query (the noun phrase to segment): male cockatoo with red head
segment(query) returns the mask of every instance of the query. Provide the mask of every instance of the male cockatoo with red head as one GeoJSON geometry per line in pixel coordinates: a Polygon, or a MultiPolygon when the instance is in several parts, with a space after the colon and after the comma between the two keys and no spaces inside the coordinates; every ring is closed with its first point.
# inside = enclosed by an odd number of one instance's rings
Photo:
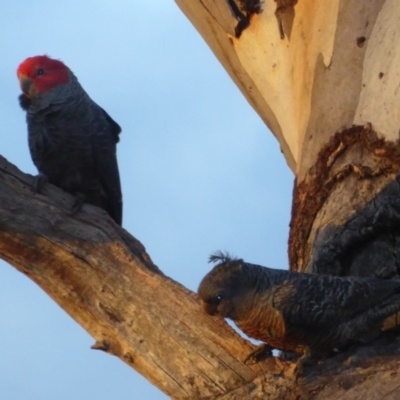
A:
{"type": "Polygon", "coordinates": [[[39,172],[37,191],[45,180],[77,196],[77,202],[74,208],[79,209],[83,201],[103,208],[120,226],[122,222],[122,196],[116,154],[116,144],[119,140],[120,126],[99,106],[86,93],[71,70],[62,62],[43,55],[28,58],[18,66],[17,73],[22,93],[19,98],[21,106],[27,113],[29,147],[33,161],[39,172]]]}

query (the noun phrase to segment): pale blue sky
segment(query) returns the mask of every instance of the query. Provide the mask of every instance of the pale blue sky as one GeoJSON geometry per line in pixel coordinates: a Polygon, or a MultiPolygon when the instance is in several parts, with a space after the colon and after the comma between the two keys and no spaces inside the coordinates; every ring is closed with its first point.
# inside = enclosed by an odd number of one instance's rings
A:
{"type": "MultiPolygon", "coordinates": [[[[19,89],[15,71],[19,63],[27,57],[42,54],[63,60],[74,72],[89,95],[117,121],[123,129],[118,154],[124,200],[124,227],[143,243],[156,264],[168,275],[193,290],[211,267],[206,260],[213,250],[225,249],[249,261],[278,268],[287,268],[287,240],[293,178],[275,139],[249,105],[193,27],[172,0],[153,2],[125,0],[56,2],[48,0],[8,0],[0,3],[0,113],[3,123],[0,138],[0,153],[25,172],[37,174],[28,152],[25,116],[18,104],[19,89]]],[[[117,358],[90,349],[93,339],[30,280],[0,260],[0,400],[159,400],[167,397],[117,358]]]]}

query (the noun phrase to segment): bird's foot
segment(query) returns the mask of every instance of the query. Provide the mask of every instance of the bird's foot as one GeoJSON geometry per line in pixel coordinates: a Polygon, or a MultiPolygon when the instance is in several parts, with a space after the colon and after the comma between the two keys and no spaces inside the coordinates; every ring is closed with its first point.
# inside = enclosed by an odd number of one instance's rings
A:
{"type": "Polygon", "coordinates": [[[302,375],[303,377],[305,367],[308,366],[312,365],[316,358],[311,355],[306,353],[301,356],[297,361],[294,373],[296,380],[297,381],[302,375]]]}
{"type": "Polygon", "coordinates": [[[297,362],[298,361],[300,357],[297,353],[288,351],[280,351],[279,356],[279,358],[283,361],[289,361],[293,363],[297,362]]]}
{"type": "Polygon", "coordinates": [[[42,173],[39,173],[34,179],[33,190],[35,194],[37,194],[41,193],[44,185],[49,182],[49,180],[47,176],[42,173]]]}
{"type": "Polygon", "coordinates": [[[245,358],[244,363],[247,364],[252,359],[253,363],[257,363],[266,359],[272,356],[272,352],[273,348],[267,344],[265,343],[264,343],[260,345],[245,358]]]}
{"type": "Polygon", "coordinates": [[[83,193],[77,193],[76,196],[74,203],[71,210],[71,215],[74,215],[80,211],[85,201],[86,197],[83,193]]]}

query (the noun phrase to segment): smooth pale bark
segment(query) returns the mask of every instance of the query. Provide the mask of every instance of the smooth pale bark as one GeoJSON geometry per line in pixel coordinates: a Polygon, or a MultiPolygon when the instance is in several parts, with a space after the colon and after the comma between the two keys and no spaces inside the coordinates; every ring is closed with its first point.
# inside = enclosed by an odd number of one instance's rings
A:
{"type": "Polygon", "coordinates": [[[372,2],[355,0],[299,0],[294,8],[295,14],[290,31],[284,40],[280,39],[275,15],[276,3],[268,0],[262,3],[262,12],[251,17],[250,25],[238,39],[233,34],[237,21],[232,17],[226,1],[208,0],[176,0],[178,5],[196,28],[247,99],[278,139],[288,163],[298,178],[302,179],[310,167],[316,163],[319,152],[335,133],[353,125],[363,125],[368,121],[386,140],[397,140],[400,123],[400,114],[398,107],[400,100],[398,64],[400,56],[400,48],[396,44],[399,33],[400,4],[395,0],[377,0],[372,2]]]}
{"type": "MultiPolygon", "coordinates": [[[[396,45],[399,29],[400,3],[395,0],[362,1],[356,0],[299,0],[294,9],[294,17],[284,39],[280,38],[275,15],[276,2],[266,0],[262,5],[262,12],[251,17],[250,24],[237,39],[233,32],[237,21],[232,18],[228,27],[227,17],[221,17],[221,8],[217,0],[175,0],[200,33],[239,88],[279,141],[288,164],[296,175],[289,246],[290,267],[294,270],[318,271],[313,260],[317,234],[324,230],[323,240],[329,243],[330,237],[326,230],[341,226],[365,206],[387,185],[394,180],[400,168],[397,152],[400,122],[400,75],[399,71],[400,47],[396,45]]],[[[324,270],[333,273],[343,272],[344,265],[324,270]]]]}

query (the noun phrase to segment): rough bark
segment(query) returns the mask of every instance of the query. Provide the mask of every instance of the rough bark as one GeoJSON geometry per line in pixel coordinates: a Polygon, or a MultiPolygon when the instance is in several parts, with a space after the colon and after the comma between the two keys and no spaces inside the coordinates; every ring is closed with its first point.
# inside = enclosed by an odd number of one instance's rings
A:
{"type": "Polygon", "coordinates": [[[320,153],[317,163],[306,175],[305,179],[295,186],[293,202],[289,249],[290,262],[293,269],[303,271],[343,275],[374,276],[385,278],[400,276],[400,268],[397,255],[400,251],[399,242],[399,231],[397,227],[400,202],[399,192],[400,148],[399,143],[386,141],[368,126],[364,127],[355,127],[337,133],[320,153]]]}
{"type": "Polygon", "coordinates": [[[218,395],[254,379],[257,373],[266,369],[265,365],[247,366],[240,362],[253,347],[241,338],[227,324],[204,315],[197,303],[195,295],[174,281],[164,276],[152,262],[141,244],[113,222],[102,210],[86,205],[76,216],[69,215],[74,199],[51,185],[45,185],[44,195],[34,195],[32,191],[33,178],[23,174],[1,157],[0,162],[0,256],[35,282],[74,319],[93,336],[96,341],[93,348],[103,350],[118,357],[143,375],[170,396],[193,398],[218,395]]]}
{"type": "Polygon", "coordinates": [[[318,366],[309,369],[305,377],[296,381],[293,376],[294,364],[272,358],[258,364],[246,365],[241,362],[254,347],[235,333],[223,320],[210,317],[202,312],[194,294],[164,275],[153,263],[141,244],[116,224],[100,209],[87,205],[77,215],[69,215],[74,198],[50,185],[46,185],[43,194],[33,194],[33,177],[24,174],[0,156],[0,256],[35,282],[95,339],[93,347],[118,357],[171,397],[192,399],[201,398],[242,399],[259,398],[306,399],[311,397],[333,399],[349,390],[367,390],[363,382],[384,379],[387,383],[384,391],[379,391],[380,399],[398,387],[396,372],[400,362],[394,355],[400,352],[400,345],[385,337],[376,346],[359,348],[339,355],[318,366]],[[327,387],[327,372],[334,375],[327,387]]]}

